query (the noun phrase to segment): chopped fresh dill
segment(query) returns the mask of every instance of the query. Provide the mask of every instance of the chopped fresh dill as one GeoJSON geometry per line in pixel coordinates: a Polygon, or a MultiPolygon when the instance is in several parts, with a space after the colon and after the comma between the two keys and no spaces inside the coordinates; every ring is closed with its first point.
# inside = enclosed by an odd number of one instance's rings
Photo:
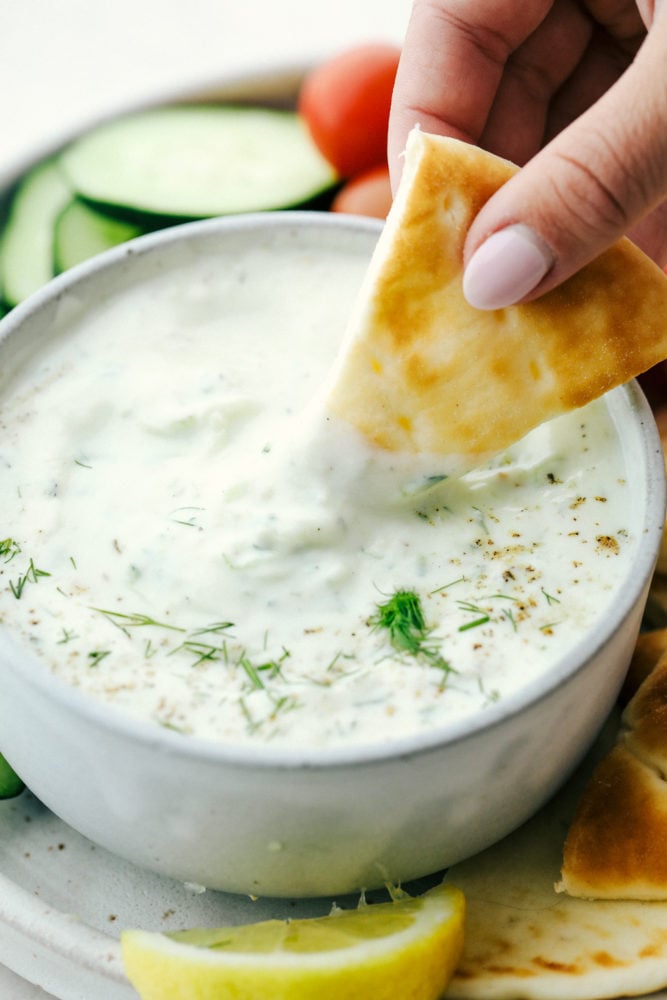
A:
{"type": "Polygon", "coordinates": [[[83,461],[78,459],[74,459],[74,463],[79,466],[83,468],[90,469],[92,469],[92,466],[83,461]]]}
{"type": "Polygon", "coordinates": [[[171,512],[170,519],[176,523],[186,526],[199,528],[200,526],[197,522],[195,513],[186,518],[176,517],[175,515],[181,512],[190,511],[199,512],[205,510],[205,508],[196,506],[186,506],[178,508],[171,512]]]}
{"type": "Polygon", "coordinates": [[[239,659],[238,664],[243,670],[247,676],[253,689],[265,689],[264,683],[260,676],[257,668],[244,653],[239,659]]]}
{"type": "Polygon", "coordinates": [[[297,697],[293,695],[284,695],[274,702],[271,718],[274,718],[280,712],[285,712],[294,710],[301,706],[297,697]]]}
{"type": "Polygon", "coordinates": [[[178,725],[168,720],[157,718],[158,724],[163,728],[186,736],[190,731],[187,727],[178,725]]]}
{"type": "Polygon", "coordinates": [[[466,578],[462,576],[429,592],[429,596],[441,593],[453,586],[462,582],[466,582],[466,578]]]}
{"type": "Polygon", "coordinates": [[[261,664],[257,665],[256,669],[262,672],[266,672],[270,681],[281,675],[282,664],[286,658],[290,655],[288,651],[285,651],[282,656],[277,659],[267,661],[261,664]]]}
{"type": "Polygon", "coordinates": [[[16,581],[10,581],[10,588],[16,599],[20,599],[28,582],[37,583],[40,577],[48,577],[52,575],[48,572],[37,568],[31,557],[27,571],[16,581]]]}
{"type": "Polygon", "coordinates": [[[476,619],[468,622],[458,627],[458,632],[464,632],[483,625],[490,621],[490,615],[484,615],[476,619]]]}
{"type": "Polygon", "coordinates": [[[96,651],[91,651],[88,655],[91,667],[96,667],[101,661],[101,660],[110,655],[110,650],[94,650],[96,651]]]}
{"type": "Polygon", "coordinates": [[[140,627],[151,626],[184,633],[185,629],[170,623],[161,622],[147,615],[136,613],[128,614],[106,609],[95,607],[89,609],[101,614],[128,634],[127,629],[133,627],[140,627]]]}
{"type": "Polygon", "coordinates": [[[478,519],[480,526],[484,532],[484,533],[488,535],[489,531],[484,512],[480,508],[473,505],[473,509],[478,515],[478,519]]]}
{"type": "Polygon", "coordinates": [[[64,644],[79,637],[72,631],[70,631],[63,627],[62,630],[62,639],[57,640],[58,644],[64,644]]]}
{"type": "Polygon", "coordinates": [[[170,651],[169,655],[173,655],[179,652],[184,651],[194,656],[193,666],[197,666],[205,661],[214,662],[222,660],[226,660],[225,648],[208,643],[199,642],[193,639],[187,639],[170,651]]]}
{"type": "Polygon", "coordinates": [[[325,669],[325,672],[328,673],[334,670],[337,665],[339,660],[345,655],[339,650],[328,663],[325,669]]]}
{"type": "Polygon", "coordinates": [[[446,480],[447,476],[444,474],[433,474],[435,475],[422,476],[405,484],[402,489],[403,495],[410,497],[425,493],[446,480]]]}
{"type": "Polygon", "coordinates": [[[387,601],[377,605],[377,611],[369,620],[369,624],[375,629],[384,629],[388,631],[391,644],[397,651],[418,655],[427,632],[424,616],[419,596],[412,591],[397,590],[387,601]]]}
{"type": "Polygon", "coordinates": [[[556,603],[557,604],[561,603],[559,599],[545,591],[544,588],[541,588],[541,591],[545,598],[548,604],[556,603]]]}
{"type": "Polygon", "coordinates": [[[234,622],[225,621],[213,623],[208,626],[192,630],[190,634],[194,636],[198,636],[208,634],[218,634],[234,627],[234,622]]]}
{"type": "Polygon", "coordinates": [[[487,690],[483,680],[480,676],[478,679],[478,688],[480,692],[485,698],[487,704],[492,704],[496,702],[500,699],[500,693],[498,689],[487,690]]]}
{"type": "Polygon", "coordinates": [[[490,621],[490,616],[485,609],[477,605],[467,601],[458,601],[459,610],[472,613],[478,616],[474,619],[458,627],[459,632],[467,631],[485,624],[490,621]]]}
{"type": "Polygon", "coordinates": [[[10,562],[17,555],[21,552],[21,548],[18,542],[17,542],[11,538],[6,538],[1,540],[0,541],[0,558],[6,563],[10,562]]]}
{"type": "Polygon", "coordinates": [[[253,689],[261,689],[267,691],[268,696],[276,703],[270,691],[266,686],[266,682],[272,680],[281,675],[282,664],[290,655],[289,650],[283,649],[283,652],[279,658],[270,660],[257,664],[253,663],[244,651],[238,659],[237,664],[246,674],[250,682],[253,689]],[[265,679],[262,675],[263,673],[267,675],[265,679]]]}
{"type": "Polygon", "coordinates": [[[506,609],[502,609],[503,616],[510,622],[515,632],[517,631],[517,623],[511,610],[504,608],[506,609]]]}
{"type": "Polygon", "coordinates": [[[249,733],[254,733],[260,726],[262,724],[254,719],[247,705],[246,700],[241,696],[238,701],[239,706],[246,720],[249,733]]]}
{"type": "Polygon", "coordinates": [[[396,591],[388,600],[376,606],[376,613],[369,618],[368,623],[374,630],[386,630],[389,634],[390,643],[397,652],[404,653],[425,661],[431,666],[441,670],[446,674],[454,670],[442,656],[430,640],[432,631],[426,624],[420,598],[415,592],[401,589],[396,591]]]}

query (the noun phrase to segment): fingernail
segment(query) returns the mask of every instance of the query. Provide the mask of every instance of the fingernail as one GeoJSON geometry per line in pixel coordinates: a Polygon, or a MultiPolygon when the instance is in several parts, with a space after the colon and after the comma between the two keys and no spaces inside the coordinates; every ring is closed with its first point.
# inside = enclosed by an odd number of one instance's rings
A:
{"type": "Polygon", "coordinates": [[[554,263],[553,255],[542,239],[529,227],[522,224],[516,224],[493,233],[474,253],[465,270],[463,278],[463,292],[466,299],[473,307],[487,310],[501,308],[514,304],[534,289],[554,263]]]}

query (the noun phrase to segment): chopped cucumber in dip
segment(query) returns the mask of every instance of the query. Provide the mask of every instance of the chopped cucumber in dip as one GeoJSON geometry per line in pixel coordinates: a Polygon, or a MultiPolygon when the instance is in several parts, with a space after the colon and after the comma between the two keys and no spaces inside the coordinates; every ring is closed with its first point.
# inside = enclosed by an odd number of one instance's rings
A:
{"type": "Polygon", "coordinates": [[[252,211],[278,209],[304,203],[334,185],[336,173],[316,149],[301,118],[293,111],[258,108],[205,105],[161,108],[118,119],[83,136],[64,153],[61,164],[72,187],[86,200],[131,215],[154,215],[193,218],[252,211]]]}

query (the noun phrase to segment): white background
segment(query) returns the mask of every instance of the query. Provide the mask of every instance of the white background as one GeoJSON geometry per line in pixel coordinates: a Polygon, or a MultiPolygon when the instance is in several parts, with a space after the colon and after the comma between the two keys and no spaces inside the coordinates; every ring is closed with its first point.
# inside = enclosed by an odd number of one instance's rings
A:
{"type": "MultiPolygon", "coordinates": [[[[409,17],[410,0],[175,0],[0,0],[0,177],[8,175],[14,164],[48,147],[81,126],[118,109],[159,96],[167,96],[250,71],[310,63],[359,41],[392,41],[400,43],[409,17]]],[[[44,1000],[46,994],[20,980],[0,966],[0,996],[5,1000],[44,1000]]]]}

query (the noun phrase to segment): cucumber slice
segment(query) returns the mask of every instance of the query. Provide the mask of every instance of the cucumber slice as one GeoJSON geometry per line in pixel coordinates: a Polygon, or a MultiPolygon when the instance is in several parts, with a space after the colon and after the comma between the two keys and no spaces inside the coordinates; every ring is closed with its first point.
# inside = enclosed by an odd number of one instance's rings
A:
{"type": "Polygon", "coordinates": [[[159,108],[117,119],[86,134],[64,151],[61,160],[68,181],[81,197],[110,211],[114,207],[127,216],[149,214],[177,219],[191,219],[225,214],[286,208],[302,204],[334,186],[338,176],[317,150],[301,118],[293,111],[247,107],[202,105],[159,108]]]}
{"type": "Polygon", "coordinates": [[[13,307],[48,281],[53,275],[53,235],[55,219],[71,197],[71,192],[55,160],[46,160],[28,173],[19,184],[10,206],[7,221],[0,245],[0,284],[5,302],[13,307]]]}
{"type": "Polygon", "coordinates": [[[110,248],[142,234],[142,228],[135,224],[110,217],[97,211],[78,199],[74,199],[65,207],[56,220],[54,234],[54,268],[57,273],[64,271],[89,258],[110,248]]]}
{"type": "Polygon", "coordinates": [[[23,782],[10,766],[4,757],[0,753],[0,799],[11,798],[16,796],[23,790],[25,786],[23,782]]]}

